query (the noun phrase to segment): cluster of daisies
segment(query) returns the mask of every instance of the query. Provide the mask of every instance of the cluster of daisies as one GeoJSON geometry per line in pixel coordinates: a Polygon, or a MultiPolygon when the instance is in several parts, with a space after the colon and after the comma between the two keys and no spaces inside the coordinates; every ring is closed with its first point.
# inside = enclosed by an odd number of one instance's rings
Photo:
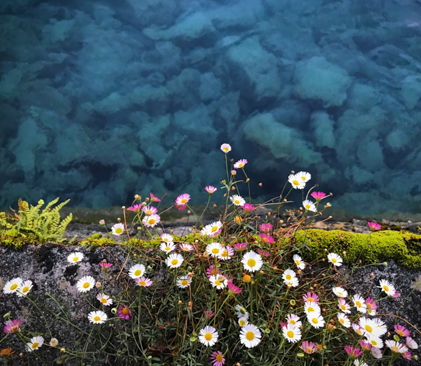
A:
{"type": "Polygon", "coordinates": [[[6,283],[3,289],[4,294],[9,294],[14,293],[18,296],[21,297],[25,296],[29,293],[33,286],[33,284],[31,280],[23,280],[19,277],[10,280],[6,283]]]}

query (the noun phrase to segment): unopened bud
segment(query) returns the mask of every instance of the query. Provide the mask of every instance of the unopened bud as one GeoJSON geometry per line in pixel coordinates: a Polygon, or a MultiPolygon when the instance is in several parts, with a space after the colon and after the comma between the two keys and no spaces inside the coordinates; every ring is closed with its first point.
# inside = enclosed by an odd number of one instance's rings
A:
{"type": "Polygon", "coordinates": [[[296,356],[301,358],[305,356],[303,353],[297,353],[297,355],[296,356]]]}
{"type": "Polygon", "coordinates": [[[325,205],[325,207],[331,207],[331,205],[328,201],[325,205]]]}
{"type": "Polygon", "coordinates": [[[218,206],[215,204],[213,204],[213,207],[216,208],[218,206]]]}
{"type": "Polygon", "coordinates": [[[399,336],[395,334],[393,337],[394,340],[398,342],[400,341],[400,337],[399,336]]]}
{"type": "Polygon", "coordinates": [[[264,274],[264,271],[262,270],[259,271],[260,274],[264,274]]]}
{"type": "Polygon", "coordinates": [[[231,175],[235,176],[237,174],[236,170],[232,170],[231,173],[231,175]]]}
{"type": "Polygon", "coordinates": [[[134,197],[136,200],[140,200],[141,198],[142,197],[137,194],[136,193],[134,197]]]}
{"type": "Polygon", "coordinates": [[[245,182],[248,183],[250,180],[250,178],[247,178],[245,182]]]}
{"type": "Polygon", "coordinates": [[[178,302],[178,305],[181,305],[182,303],[182,301],[180,299],[178,302]]]}
{"type": "Polygon", "coordinates": [[[387,262],[383,262],[383,266],[387,266],[387,262]]]}
{"type": "Polygon", "coordinates": [[[262,185],[262,183],[257,184],[261,187],[262,185]]]}
{"type": "Polygon", "coordinates": [[[117,221],[120,222],[121,222],[121,218],[117,218],[117,221]]]}
{"type": "Polygon", "coordinates": [[[61,348],[60,351],[61,355],[62,354],[66,352],[66,349],[65,348],[61,348]]]}
{"type": "Polygon", "coordinates": [[[122,209],[125,210],[127,208],[124,206],[122,206],[122,209]]]}

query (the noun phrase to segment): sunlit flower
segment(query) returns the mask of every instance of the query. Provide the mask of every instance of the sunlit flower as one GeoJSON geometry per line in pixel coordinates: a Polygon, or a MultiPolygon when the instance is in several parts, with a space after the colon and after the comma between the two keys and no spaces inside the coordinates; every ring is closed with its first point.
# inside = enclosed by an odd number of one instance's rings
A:
{"type": "Polygon", "coordinates": [[[377,287],[381,288],[387,295],[392,296],[393,296],[396,291],[393,285],[389,282],[385,280],[380,280],[380,286],[377,287]]]}
{"type": "Polygon", "coordinates": [[[259,235],[261,239],[264,243],[268,243],[270,244],[274,242],[273,236],[272,238],[269,234],[260,233],[259,235]]]}
{"type": "Polygon", "coordinates": [[[185,193],[183,193],[176,198],[175,203],[176,206],[185,206],[189,202],[191,198],[189,194],[185,193]]]}
{"type": "Polygon", "coordinates": [[[219,336],[214,327],[210,326],[206,326],[206,327],[200,330],[199,341],[206,346],[211,346],[215,345],[217,341],[219,336]]]}
{"type": "Polygon", "coordinates": [[[264,223],[259,226],[259,230],[265,233],[269,233],[273,227],[273,225],[269,223],[264,223]]]}
{"type": "Polygon", "coordinates": [[[70,263],[75,263],[79,262],[83,259],[84,255],[80,252],[73,252],[75,253],[71,253],[67,258],[67,261],[70,263]]]}
{"type": "Polygon", "coordinates": [[[374,320],[368,319],[370,318],[361,317],[359,320],[359,324],[363,329],[366,336],[376,336],[376,337],[380,335],[378,331],[378,328],[374,320]]]}
{"type": "Polygon", "coordinates": [[[376,314],[377,306],[377,305],[372,298],[369,297],[366,299],[367,313],[373,316],[376,314]]]}
{"type": "Polygon", "coordinates": [[[367,222],[367,224],[371,230],[376,231],[381,229],[381,225],[374,222],[367,222]]]}
{"type": "Polygon", "coordinates": [[[22,283],[21,287],[19,287],[16,293],[19,297],[21,297],[25,296],[29,293],[33,286],[32,281],[28,280],[27,280],[22,283]]]}
{"type": "Polygon", "coordinates": [[[301,333],[300,328],[295,326],[291,324],[288,324],[286,328],[285,326],[283,329],[283,335],[285,339],[287,339],[288,342],[293,343],[294,343],[298,342],[301,338],[301,333]]]}
{"type": "Polygon", "coordinates": [[[211,243],[206,246],[206,252],[210,254],[213,257],[219,257],[223,249],[221,244],[219,243],[211,243]]]}
{"type": "Polygon", "coordinates": [[[124,319],[129,320],[129,319],[132,315],[132,313],[129,307],[125,305],[123,306],[119,306],[118,311],[118,315],[119,317],[124,319]]]}
{"type": "Polygon", "coordinates": [[[244,317],[240,317],[238,320],[238,323],[240,327],[243,327],[247,325],[248,324],[248,320],[244,317]]]}
{"type": "Polygon", "coordinates": [[[261,337],[261,333],[259,329],[254,325],[253,324],[249,324],[241,328],[240,335],[240,342],[246,346],[248,348],[252,348],[256,346],[260,343],[261,337]]]}
{"type": "Polygon", "coordinates": [[[319,201],[323,199],[326,195],[325,193],[321,192],[312,192],[311,195],[316,201],[319,201]]]}
{"type": "Polygon", "coordinates": [[[235,295],[240,293],[243,291],[240,288],[235,285],[234,284],[232,280],[228,280],[227,284],[229,291],[230,291],[235,295]]]}
{"type": "Polygon", "coordinates": [[[152,206],[144,206],[142,209],[142,210],[145,214],[151,216],[149,215],[157,214],[158,211],[157,208],[156,208],[152,206]]]}
{"type": "Polygon", "coordinates": [[[314,203],[309,200],[304,200],[302,203],[304,208],[306,208],[304,209],[310,211],[314,212],[317,212],[317,209],[314,203]]]}
{"type": "Polygon", "coordinates": [[[297,327],[300,327],[302,324],[301,320],[300,322],[300,317],[294,314],[289,314],[286,319],[287,321],[287,323],[291,324],[297,327]]]}
{"type": "Polygon", "coordinates": [[[210,284],[211,282],[212,287],[216,287],[218,289],[222,289],[227,286],[227,282],[225,278],[225,277],[219,275],[217,276],[212,276],[209,278],[210,284]]]}
{"type": "MultiPolygon", "coordinates": [[[[114,264],[105,262],[101,262],[98,264],[105,270],[111,267],[114,264]]],[[[105,261],[105,259],[103,260],[105,261]]]]}
{"type": "Polygon", "coordinates": [[[359,325],[355,323],[353,323],[352,326],[353,330],[358,334],[361,336],[365,334],[365,332],[364,328],[363,328],[359,325]]]}
{"type": "Polygon", "coordinates": [[[206,186],[205,189],[210,195],[216,192],[217,190],[217,188],[213,186],[206,186]]]}
{"type": "Polygon", "coordinates": [[[37,336],[32,338],[31,337],[30,342],[29,342],[25,345],[27,346],[26,348],[28,352],[32,352],[32,351],[36,350],[41,347],[44,342],[44,338],[41,336],[37,336]]]}
{"type": "Polygon", "coordinates": [[[96,298],[105,306],[108,306],[113,304],[113,300],[107,295],[101,293],[99,294],[98,294],[96,298]]]}
{"type": "Polygon", "coordinates": [[[159,202],[162,200],[160,199],[152,193],[150,193],[151,202],[159,202]]]}
{"type": "Polygon", "coordinates": [[[320,306],[316,303],[314,303],[306,302],[304,305],[304,312],[305,312],[307,316],[319,315],[321,314],[321,310],[320,306]]]}
{"type": "Polygon", "coordinates": [[[137,212],[141,210],[142,208],[142,204],[137,204],[133,205],[127,208],[128,211],[137,212]]]}
{"type": "Polygon", "coordinates": [[[260,249],[257,249],[259,255],[261,255],[263,257],[270,257],[271,253],[270,255],[270,252],[267,251],[259,248],[260,249]]]}
{"type": "Polygon", "coordinates": [[[237,243],[233,245],[234,248],[239,251],[245,250],[247,246],[247,243],[237,243]]]}
{"type": "Polygon", "coordinates": [[[211,265],[210,267],[206,269],[206,273],[208,278],[209,278],[213,275],[215,276],[222,273],[220,272],[219,268],[215,267],[215,265],[211,265]]]}
{"type": "Polygon", "coordinates": [[[173,241],[173,236],[169,234],[161,234],[160,236],[162,241],[166,243],[172,243],[173,241]]]}
{"type": "Polygon", "coordinates": [[[345,299],[344,298],[340,298],[338,302],[338,307],[345,313],[351,313],[350,309],[352,308],[347,304],[345,299]]]}
{"type": "Polygon", "coordinates": [[[383,358],[382,357],[382,353],[380,349],[376,347],[372,347],[371,351],[371,355],[372,354],[374,358],[379,359],[383,358]]]}
{"type": "Polygon", "coordinates": [[[86,292],[93,288],[94,287],[96,282],[94,278],[90,276],[83,276],[77,283],[77,287],[79,292],[86,292]]]}
{"type": "Polygon", "coordinates": [[[255,208],[255,206],[254,205],[249,203],[245,203],[242,207],[243,210],[247,213],[248,213],[254,210],[255,208]]]}
{"type": "Polygon", "coordinates": [[[263,264],[263,262],[262,257],[258,254],[252,251],[245,253],[241,262],[243,263],[245,269],[250,271],[253,272],[260,270],[263,264]]]}
{"type": "Polygon", "coordinates": [[[356,358],[363,354],[363,351],[358,348],[355,348],[349,345],[344,347],[345,350],[350,357],[356,358]]]}
{"type": "Polygon", "coordinates": [[[364,299],[360,295],[356,294],[352,297],[352,300],[358,311],[362,313],[365,313],[367,308],[366,309],[366,304],[364,299]]]}
{"type": "Polygon", "coordinates": [[[222,353],[223,352],[217,351],[219,352],[213,352],[211,355],[211,363],[215,366],[223,366],[225,362],[225,359],[222,353]]]}
{"type": "Polygon", "coordinates": [[[225,153],[227,153],[231,151],[231,146],[229,144],[225,143],[221,145],[220,149],[225,153]]]}
{"type": "Polygon", "coordinates": [[[392,352],[399,353],[407,352],[408,350],[408,348],[404,345],[396,341],[392,340],[386,340],[385,343],[387,347],[391,349],[392,352]]]}
{"type": "Polygon", "coordinates": [[[289,287],[297,287],[299,283],[298,279],[295,277],[294,277],[290,280],[284,280],[284,283],[289,287]]]}
{"type": "Polygon", "coordinates": [[[348,294],[346,290],[340,287],[334,287],[333,289],[332,287],[332,292],[337,296],[341,298],[345,298],[349,295],[348,294]]]}
{"type": "Polygon", "coordinates": [[[142,220],[142,223],[147,227],[155,227],[160,221],[160,216],[157,214],[153,214],[149,216],[145,216],[142,220]]]}
{"type": "Polygon", "coordinates": [[[165,242],[160,244],[160,249],[165,252],[168,253],[172,252],[176,248],[174,244],[175,243],[169,242],[165,242]]]}
{"type": "Polygon", "coordinates": [[[241,159],[237,161],[233,166],[235,169],[239,169],[244,168],[244,167],[247,163],[248,162],[247,159],[241,159]]]}
{"type": "Polygon", "coordinates": [[[112,230],[112,234],[115,235],[120,236],[124,231],[124,224],[120,223],[113,225],[111,229],[112,230]]]}
{"type": "Polygon", "coordinates": [[[49,342],[50,346],[55,347],[57,346],[59,342],[58,341],[56,338],[51,338],[50,343],[49,342]]]}
{"type": "Polygon", "coordinates": [[[90,312],[88,316],[89,321],[94,324],[104,324],[107,319],[108,318],[106,313],[102,311],[92,311],[94,312],[90,312]]]}
{"type": "Polygon", "coordinates": [[[296,273],[292,270],[290,269],[286,269],[288,270],[285,270],[282,276],[283,279],[286,280],[291,280],[296,277],[296,273]]]}
{"type": "Polygon", "coordinates": [[[167,266],[168,266],[171,268],[177,268],[181,266],[184,260],[182,256],[179,254],[174,253],[169,255],[165,262],[166,262],[167,266]]]}
{"type": "Polygon", "coordinates": [[[305,268],[305,264],[300,256],[296,254],[293,255],[293,260],[295,264],[296,264],[299,269],[303,270],[305,268]]]}
{"type": "Polygon", "coordinates": [[[410,332],[403,326],[399,325],[395,325],[394,327],[395,331],[399,336],[404,337],[408,337],[410,336],[410,332]]]}
{"type": "Polygon", "coordinates": [[[19,331],[20,330],[20,326],[22,323],[22,321],[18,319],[14,319],[16,320],[10,320],[6,321],[5,326],[3,330],[6,333],[14,333],[19,331]]]}
{"type": "Polygon", "coordinates": [[[322,327],[325,325],[325,321],[321,315],[320,314],[316,314],[314,315],[308,315],[307,318],[309,322],[313,327],[317,329],[322,327]]]}
{"type": "Polygon", "coordinates": [[[406,344],[408,348],[413,349],[418,349],[418,344],[410,337],[406,337],[406,344]]]}
{"type": "Polygon", "coordinates": [[[230,199],[235,206],[243,206],[245,203],[245,201],[241,196],[237,195],[233,195],[230,199]]]}
{"type": "Polygon", "coordinates": [[[338,313],[337,316],[338,320],[344,327],[349,328],[351,324],[349,319],[348,319],[344,313],[338,313]]]}
{"type": "Polygon", "coordinates": [[[316,303],[316,305],[319,301],[319,299],[317,295],[318,294],[307,292],[307,294],[303,295],[303,298],[304,302],[316,303]]]}
{"type": "Polygon", "coordinates": [[[296,177],[300,179],[301,181],[305,183],[309,181],[311,178],[311,174],[307,172],[301,171],[297,173],[296,172],[296,177]]]}
{"type": "Polygon", "coordinates": [[[305,182],[303,181],[298,177],[294,174],[290,174],[288,178],[289,183],[291,184],[294,189],[304,189],[305,185],[305,182]]]}
{"type": "Polygon", "coordinates": [[[234,251],[232,247],[228,246],[224,247],[222,247],[222,249],[220,253],[219,258],[223,260],[227,260],[231,258],[234,254],[234,251]]]}
{"type": "Polygon", "coordinates": [[[305,353],[310,354],[316,353],[318,349],[316,344],[312,342],[307,341],[303,341],[301,347],[305,353]]]}
{"type": "Polygon", "coordinates": [[[370,335],[366,337],[366,342],[370,344],[373,347],[379,348],[379,349],[383,348],[384,345],[382,340],[381,338],[374,335],[370,335]]]}
{"type": "Polygon", "coordinates": [[[136,278],[135,281],[138,287],[139,286],[144,287],[148,287],[152,285],[152,281],[149,278],[143,277],[139,278],[136,278]]]}
{"type": "Polygon", "coordinates": [[[237,311],[236,315],[240,318],[243,317],[247,319],[248,321],[249,317],[249,314],[245,308],[240,305],[236,305],[235,308],[236,312],[237,311]]]}
{"type": "Polygon", "coordinates": [[[338,267],[342,265],[342,259],[338,254],[334,253],[329,253],[328,256],[328,261],[332,263],[334,265],[338,267]]]}
{"type": "Polygon", "coordinates": [[[189,287],[189,285],[191,282],[191,277],[187,276],[182,276],[178,278],[177,282],[177,286],[180,288],[184,288],[189,287]]]}
{"type": "Polygon", "coordinates": [[[179,244],[179,246],[182,251],[189,252],[193,251],[194,249],[193,245],[186,243],[181,243],[183,244],[179,244]]]}
{"type": "Polygon", "coordinates": [[[129,271],[129,276],[134,279],[138,278],[144,275],[146,269],[144,265],[142,264],[136,264],[132,266],[129,271]]]}
{"type": "Polygon", "coordinates": [[[204,235],[211,237],[214,237],[218,235],[221,231],[223,225],[222,224],[220,221],[217,221],[205,226],[201,231],[201,234],[204,235]]]}
{"type": "Polygon", "coordinates": [[[361,348],[365,351],[367,350],[367,351],[371,350],[372,346],[372,344],[371,343],[367,341],[361,340],[360,343],[361,348]]]}

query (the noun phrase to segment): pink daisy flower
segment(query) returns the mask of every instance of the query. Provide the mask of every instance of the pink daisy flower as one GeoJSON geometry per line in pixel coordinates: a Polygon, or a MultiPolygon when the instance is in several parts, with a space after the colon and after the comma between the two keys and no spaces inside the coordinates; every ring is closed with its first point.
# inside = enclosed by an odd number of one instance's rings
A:
{"type": "Polygon", "coordinates": [[[408,337],[410,336],[410,332],[403,326],[399,325],[395,325],[394,327],[395,331],[399,336],[404,337],[408,337]]]}
{"type": "Polygon", "coordinates": [[[233,245],[234,248],[239,251],[245,250],[247,246],[247,243],[237,243],[233,245]]]}
{"type": "Polygon", "coordinates": [[[373,311],[377,310],[377,305],[373,298],[368,297],[366,300],[366,304],[368,309],[373,311]]]}
{"type": "Polygon", "coordinates": [[[6,324],[3,331],[6,333],[14,333],[18,332],[22,323],[22,321],[18,319],[14,319],[16,320],[9,320],[4,324],[6,324]]]}
{"type": "Polygon", "coordinates": [[[153,214],[149,216],[144,216],[143,220],[142,218],[142,223],[147,227],[155,227],[160,221],[160,215],[156,214],[153,214]]]}
{"type": "Polygon", "coordinates": [[[381,229],[381,225],[374,222],[367,222],[367,224],[371,230],[376,231],[381,229]]]}
{"type": "Polygon", "coordinates": [[[148,287],[152,285],[152,281],[150,279],[143,277],[139,278],[135,278],[135,281],[138,287],[139,286],[144,287],[148,287]]]}
{"type": "Polygon", "coordinates": [[[109,268],[113,265],[112,263],[102,262],[100,262],[99,265],[105,270],[109,268]]]}
{"type": "Polygon", "coordinates": [[[392,297],[396,298],[400,297],[400,293],[395,290],[394,295],[393,293],[392,297]]]}
{"type": "Polygon", "coordinates": [[[264,223],[259,226],[260,231],[264,232],[265,233],[269,233],[273,226],[272,224],[268,223],[264,223]]]}
{"type": "Polygon", "coordinates": [[[257,250],[258,252],[261,256],[270,257],[271,254],[267,251],[260,249],[257,250]]]}
{"type": "Polygon", "coordinates": [[[151,192],[150,194],[151,202],[159,202],[162,200],[157,197],[151,192]]]}
{"type": "Polygon", "coordinates": [[[325,193],[321,192],[312,192],[311,195],[316,201],[322,200],[326,195],[325,193]]]}
{"type": "Polygon", "coordinates": [[[392,352],[399,353],[408,352],[408,348],[405,345],[393,340],[386,340],[385,343],[387,347],[391,349],[392,352]]]}
{"type": "Polygon", "coordinates": [[[263,242],[268,243],[270,244],[274,242],[274,240],[271,236],[267,234],[262,233],[258,235],[260,236],[260,237],[263,242]]]}
{"type": "Polygon", "coordinates": [[[175,204],[179,210],[185,209],[187,204],[191,198],[189,194],[185,193],[178,196],[175,201],[175,204]]]}
{"type": "Polygon", "coordinates": [[[223,144],[222,144],[220,148],[222,152],[223,151],[225,153],[227,153],[231,151],[231,146],[229,144],[225,143],[223,144]]]}
{"type": "Polygon", "coordinates": [[[254,205],[249,203],[245,203],[242,207],[243,210],[247,213],[248,213],[254,210],[255,209],[254,205]]]}
{"type": "Polygon", "coordinates": [[[206,273],[208,278],[210,278],[212,276],[220,275],[221,273],[219,269],[220,268],[216,268],[215,265],[211,265],[208,269],[207,267],[206,273]]]}
{"type": "Polygon", "coordinates": [[[319,298],[318,298],[317,294],[308,292],[307,294],[303,295],[303,298],[304,302],[309,302],[318,304],[317,303],[319,302],[319,298]]]}
{"type": "Polygon", "coordinates": [[[411,353],[408,351],[404,352],[403,351],[402,355],[405,359],[410,361],[412,358],[411,353]]]}
{"type": "Polygon", "coordinates": [[[317,346],[315,343],[307,341],[303,341],[301,346],[304,352],[308,354],[312,354],[317,352],[318,350],[317,346]]]}
{"type": "Polygon", "coordinates": [[[182,243],[184,244],[179,244],[180,249],[186,252],[190,252],[193,251],[194,248],[193,245],[188,244],[186,243],[182,243]]]}
{"type": "Polygon", "coordinates": [[[141,204],[136,204],[134,205],[133,205],[127,208],[128,211],[132,211],[136,212],[141,210],[142,206],[141,204]]]}
{"type": "Polygon", "coordinates": [[[363,350],[367,350],[367,351],[371,350],[372,346],[371,343],[367,342],[363,340],[361,340],[360,343],[360,345],[363,350]]]}
{"type": "Polygon", "coordinates": [[[239,160],[235,163],[233,167],[236,169],[239,169],[244,168],[244,167],[247,163],[248,162],[247,159],[242,159],[240,160],[239,160]]]}
{"type": "Polygon", "coordinates": [[[213,318],[211,317],[215,315],[215,314],[212,310],[208,311],[209,310],[204,310],[204,314],[207,318],[208,319],[213,318]]]}
{"type": "Polygon", "coordinates": [[[243,291],[235,285],[234,285],[232,280],[229,280],[228,283],[228,287],[229,291],[231,291],[234,295],[237,294],[241,293],[243,291]]]}
{"type": "Polygon", "coordinates": [[[345,346],[344,348],[347,353],[350,357],[356,358],[363,354],[364,352],[359,349],[360,348],[355,348],[351,346],[345,346]]]}
{"type": "Polygon", "coordinates": [[[371,352],[374,358],[379,359],[383,358],[382,357],[382,353],[380,349],[376,347],[372,347],[371,352]]]}
{"type": "Polygon", "coordinates": [[[342,310],[342,312],[347,313],[351,313],[350,308],[351,308],[350,305],[347,304],[345,298],[340,298],[338,301],[338,308],[342,310]]]}
{"type": "Polygon", "coordinates": [[[118,311],[118,315],[119,317],[124,319],[129,320],[129,319],[132,315],[130,308],[128,306],[124,305],[125,306],[119,306],[118,311]]]}
{"type": "Polygon", "coordinates": [[[291,324],[297,327],[300,327],[302,324],[301,320],[300,322],[300,317],[294,314],[288,314],[286,319],[287,321],[287,323],[291,324]]]}
{"type": "Polygon", "coordinates": [[[215,366],[223,366],[225,362],[225,359],[222,353],[223,352],[217,351],[219,352],[213,352],[211,355],[211,363],[215,366]]]}
{"type": "Polygon", "coordinates": [[[206,186],[205,189],[210,195],[216,192],[217,190],[217,188],[213,186],[206,186]]]}
{"type": "Polygon", "coordinates": [[[143,212],[147,215],[157,214],[158,210],[154,207],[152,206],[144,206],[142,209],[143,212]]]}
{"type": "Polygon", "coordinates": [[[283,328],[287,328],[288,327],[288,323],[282,322],[280,322],[281,327],[283,328]]]}

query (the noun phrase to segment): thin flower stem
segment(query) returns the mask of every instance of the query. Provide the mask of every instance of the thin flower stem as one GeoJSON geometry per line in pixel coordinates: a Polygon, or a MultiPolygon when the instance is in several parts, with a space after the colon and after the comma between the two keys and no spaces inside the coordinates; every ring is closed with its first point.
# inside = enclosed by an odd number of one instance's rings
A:
{"type": "Polygon", "coordinates": [[[194,215],[197,221],[203,226],[202,222],[201,221],[198,216],[197,216],[192,208],[187,204],[186,205],[188,209],[189,207],[189,209],[194,215]]]}
{"type": "Polygon", "coordinates": [[[211,194],[209,194],[208,200],[207,204],[200,217],[202,218],[207,209],[210,202],[211,194]]]}

